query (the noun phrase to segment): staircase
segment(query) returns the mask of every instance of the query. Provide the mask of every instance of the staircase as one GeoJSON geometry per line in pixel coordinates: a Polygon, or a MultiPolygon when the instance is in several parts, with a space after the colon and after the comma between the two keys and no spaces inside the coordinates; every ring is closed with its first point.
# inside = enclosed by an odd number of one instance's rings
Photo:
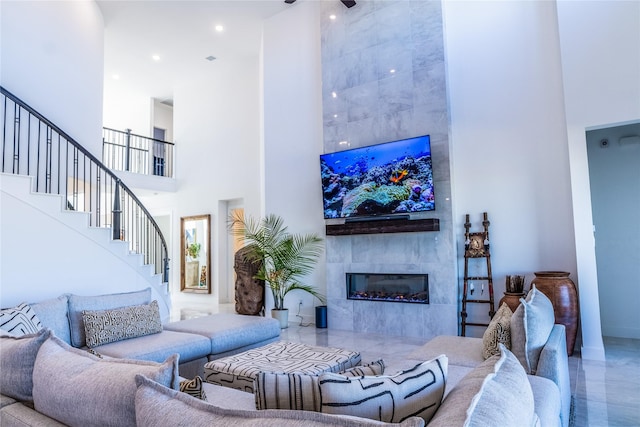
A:
{"type": "Polygon", "coordinates": [[[149,287],[160,304],[162,317],[167,319],[171,308],[168,292],[168,258],[165,240],[157,225],[147,210],[119,178],[78,143],[37,112],[2,87],[0,105],[3,121],[0,160],[0,306],[10,306],[24,301],[36,302],[68,292],[87,295],[130,291],[149,287]]]}

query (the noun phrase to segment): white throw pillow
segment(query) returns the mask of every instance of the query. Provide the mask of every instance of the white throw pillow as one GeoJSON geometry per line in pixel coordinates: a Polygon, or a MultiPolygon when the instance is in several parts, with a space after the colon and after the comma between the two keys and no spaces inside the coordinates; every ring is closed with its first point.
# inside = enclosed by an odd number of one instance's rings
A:
{"type": "Polygon", "coordinates": [[[541,351],[546,343],[555,323],[555,318],[553,306],[548,297],[533,285],[525,300],[520,298],[521,303],[511,317],[511,350],[518,359],[528,374],[535,375],[541,351]]]}
{"type": "Polygon", "coordinates": [[[449,393],[443,402],[439,410],[430,422],[428,427],[448,427],[452,426],[477,427],[528,427],[537,425],[538,418],[534,411],[535,405],[532,391],[527,375],[517,359],[504,345],[500,344],[500,354],[491,357],[479,365],[466,375],[449,393]]]}
{"type": "Polygon", "coordinates": [[[435,359],[418,364],[414,368],[400,372],[392,376],[380,376],[346,377],[338,374],[328,373],[322,374],[319,379],[321,402],[321,412],[326,413],[357,416],[387,422],[400,422],[412,416],[416,416],[424,419],[427,424],[440,405],[444,394],[448,365],[448,359],[444,354],[435,359]]]}

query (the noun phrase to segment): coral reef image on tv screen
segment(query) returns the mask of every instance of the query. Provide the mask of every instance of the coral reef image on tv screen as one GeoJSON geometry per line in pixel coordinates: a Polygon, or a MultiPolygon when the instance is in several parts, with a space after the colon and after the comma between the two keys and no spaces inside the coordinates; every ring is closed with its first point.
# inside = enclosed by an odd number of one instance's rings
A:
{"type": "Polygon", "coordinates": [[[320,156],[324,212],[324,218],[344,218],[360,216],[374,216],[435,210],[430,141],[429,135],[418,137],[332,153],[324,154],[320,156]]]}

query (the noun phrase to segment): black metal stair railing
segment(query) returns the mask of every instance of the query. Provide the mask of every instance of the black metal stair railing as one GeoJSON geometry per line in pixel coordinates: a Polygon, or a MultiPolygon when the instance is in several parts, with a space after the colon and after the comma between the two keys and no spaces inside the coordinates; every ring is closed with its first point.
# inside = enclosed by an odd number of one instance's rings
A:
{"type": "Polygon", "coordinates": [[[169,177],[173,177],[174,143],[168,142],[131,133],[130,129],[123,131],[104,127],[103,132],[103,163],[112,170],[126,171],[139,174],[169,177]]]}
{"type": "Polygon", "coordinates": [[[4,88],[0,86],[1,97],[2,131],[0,173],[27,175],[34,177],[34,187],[31,191],[62,195],[66,200],[66,209],[89,213],[90,226],[112,228],[114,240],[127,240],[131,252],[143,255],[145,264],[155,264],[155,274],[162,274],[162,282],[168,282],[169,261],[166,242],[159,227],[148,211],[128,187],[111,171],[86,149],[46,118],[4,88]]]}

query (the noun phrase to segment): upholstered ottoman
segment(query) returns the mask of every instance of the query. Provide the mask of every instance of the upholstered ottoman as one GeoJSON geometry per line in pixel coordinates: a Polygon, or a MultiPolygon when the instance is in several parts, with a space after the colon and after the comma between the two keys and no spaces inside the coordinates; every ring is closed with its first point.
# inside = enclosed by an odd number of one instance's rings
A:
{"type": "Polygon", "coordinates": [[[301,373],[315,375],[325,372],[339,372],[352,367],[360,365],[361,360],[360,353],[336,348],[312,346],[304,344],[279,341],[259,348],[253,349],[236,355],[211,361],[205,364],[204,369],[205,381],[215,384],[253,393],[254,389],[254,380],[259,372],[266,372],[282,374],[295,373],[301,373]]]}

